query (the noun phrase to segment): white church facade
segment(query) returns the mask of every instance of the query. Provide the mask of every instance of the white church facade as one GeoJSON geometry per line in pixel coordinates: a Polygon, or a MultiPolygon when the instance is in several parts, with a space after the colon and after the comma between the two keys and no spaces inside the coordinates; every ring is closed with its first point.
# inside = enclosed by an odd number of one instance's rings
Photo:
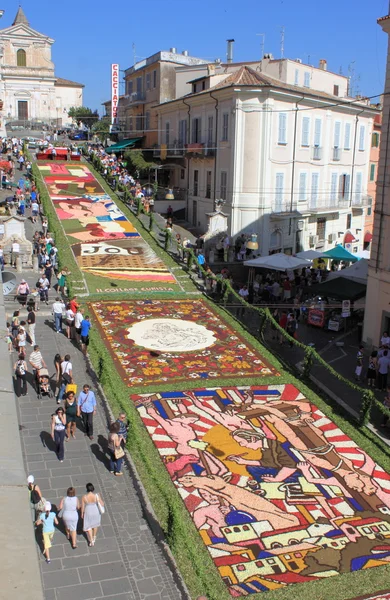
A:
{"type": "Polygon", "coordinates": [[[1,129],[7,122],[16,121],[27,121],[34,122],[39,121],[56,126],[63,126],[71,122],[68,116],[68,109],[73,106],[83,106],[83,84],[60,78],[55,75],[55,66],[51,59],[51,47],[55,40],[32,29],[21,7],[20,6],[12,26],[5,29],[0,30],[0,98],[2,102],[1,129]]]}

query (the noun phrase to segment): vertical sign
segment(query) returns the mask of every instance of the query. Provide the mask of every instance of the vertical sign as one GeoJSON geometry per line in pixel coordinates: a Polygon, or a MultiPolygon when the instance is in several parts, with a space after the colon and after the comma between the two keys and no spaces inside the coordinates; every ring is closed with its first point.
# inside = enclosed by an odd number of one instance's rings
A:
{"type": "Polygon", "coordinates": [[[119,129],[119,117],[118,113],[119,95],[119,64],[112,64],[111,85],[112,89],[111,100],[111,130],[115,131],[119,129]]]}

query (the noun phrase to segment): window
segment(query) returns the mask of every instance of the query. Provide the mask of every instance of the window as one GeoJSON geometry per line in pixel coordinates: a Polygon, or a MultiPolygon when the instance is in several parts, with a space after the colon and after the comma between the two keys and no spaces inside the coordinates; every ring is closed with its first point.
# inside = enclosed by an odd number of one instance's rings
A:
{"type": "Polygon", "coordinates": [[[222,118],[223,118],[222,123],[222,141],[228,141],[228,132],[229,118],[229,114],[227,113],[223,113],[222,118]]]}
{"type": "Polygon", "coordinates": [[[346,123],[345,125],[344,136],[344,149],[346,150],[350,150],[351,148],[351,125],[350,123],[346,123]]]}
{"type": "Polygon", "coordinates": [[[339,96],[339,87],[338,85],[334,85],[333,88],[333,95],[335,96],[339,96]]]}
{"type": "Polygon", "coordinates": [[[352,214],[350,212],[348,215],[347,213],[346,224],[346,229],[350,229],[351,227],[352,214]]]}
{"type": "Polygon", "coordinates": [[[167,122],[165,124],[165,143],[169,148],[170,138],[170,124],[171,123],[167,122]]]}
{"type": "Polygon", "coordinates": [[[302,127],[301,142],[301,146],[305,147],[309,147],[309,138],[310,122],[310,118],[308,117],[303,117],[302,120],[302,127]]]}
{"type": "Polygon", "coordinates": [[[299,84],[299,69],[295,69],[294,84],[294,85],[298,86],[299,84]]]}
{"type": "Polygon", "coordinates": [[[131,116],[129,119],[129,129],[132,133],[133,129],[133,119],[131,116]]]}
{"type": "Polygon", "coordinates": [[[362,172],[358,172],[356,173],[355,192],[355,201],[359,204],[362,196],[362,187],[363,179],[362,172]]]}
{"type": "Polygon", "coordinates": [[[317,219],[316,231],[316,235],[317,235],[319,240],[325,240],[326,226],[326,218],[321,217],[317,219]]]}
{"type": "Polygon", "coordinates": [[[365,149],[365,126],[363,125],[361,125],[359,131],[359,143],[358,150],[360,151],[364,151],[365,149]]]}
{"type": "Polygon", "coordinates": [[[372,135],[372,147],[379,147],[380,139],[380,134],[377,132],[373,132],[372,135]]]}
{"type": "Polygon", "coordinates": [[[206,192],[205,197],[207,198],[211,198],[211,189],[212,173],[211,171],[207,171],[206,174],[206,192]]]}
{"type": "Polygon", "coordinates": [[[334,148],[339,148],[340,146],[340,140],[341,126],[341,122],[337,121],[336,123],[335,121],[334,132],[334,148]]]}
{"type": "Polygon", "coordinates": [[[275,209],[277,210],[281,210],[282,208],[283,203],[284,183],[284,174],[282,173],[276,173],[275,199],[275,209]]]}
{"type": "Polygon", "coordinates": [[[127,91],[127,95],[131,95],[133,92],[133,81],[131,80],[126,82],[127,91]]]}
{"type": "Polygon", "coordinates": [[[194,170],[193,175],[193,194],[194,196],[198,196],[198,194],[199,172],[198,170],[194,170]]]}
{"type": "Polygon", "coordinates": [[[146,76],[146,90],[150,90],[151,88],[151,73],[147,73],[146,76]]]}
{"type": "Polygon", "coordinates": [[[192,143],[200,143],[201,141],[201,119],[199,118],[195,118],[193,119],[192,120],[192,135],[191,139],[192,143]]]}
{"type": "Polygon", "coordinates": [[[319,173],[312,173],[311,186],[311,204],[312,206],[316,206],[318,199],[319,178],[319,173]]]}
{"type": "Polygon", "coordinates": [[[202,91],[204,91],[205,90],[206,82],[204,79],[202,82],[202,91]]]}
{"type": "Polygon", "coordinates": [[[137,93],[138,99],[142,94],[142,77],[137,77],[136,81],[137,93]]]}
{"type": "Polygon", "coordinates": [[[137,115],[136,118],[136,127],[137,131],[138,131],[142,130],[142,115],[137,115]]]}
{"type": "Polygon", "coordinates": [[[179,145],[182,149],[187,143],[187,120],[184,119],[179,121],[179,145]]]}
{"type": "Polygon", "coordinates": [[[350,175],[348,174],[342,174],[340,177],[340,197],[343,199],[347,199],[349,198],[350,186],[350,175]]]}
{"type": "Polygon", "coordinates": [[[282,145],[286,145],[287,143],[287,132],[286,128],[287,124],[287,113],[279,113],[278,132],[278,144],[282,145]]]}
{"type": "Polygon", "coordinates": [[[180,179],[183,180],[185,179],[185,170],[183,169],[181,169],[180,174],[180,179]]]}
{"type": "Polygon", "coordinates": [[[331,178],[331,186],[330,199],[333,203],[334,202],[337,200],[337,191],[338,177],[338,173],[332,173],[331,178]]]}
{"type": "Polygon", "coordinates": [[[322,121],[319,117],[315,119],[314,132],[314,146],[316,147],[320,147],[321,145],[321,139],[322,121]]]}
{"type": "Polygon", "coordinates": [[[153,88],[156,88],[157,86],[157,72],[155,69],[153,72],[153,88]]]}
{"type": "Polygon", "coordinates": [[[227,196],[227,172],[225,171],[221,171],[221,178],[220,195],[221,199],[226,200],[227,196]]]}
{"type": "Polygon", "coordinates": [[[213,116],[209,116],[208,119],[208,123],[207,140],[207,144],[209,148],[212,148],[213,146],[213,116]]]}
{"type": "Polygon", "coordinates": [[[375,170],[376,166],[373,162],[370,166],[370,180],[371,182],[375,181],[375,170]]]}
{"type": "Polygon", "coordinates": [[[306,189],[307,185],[307,173],[300,173],[299,182],[299,201],[306,201],[307,199],[307,193],[306,189]]]}
{"type": "Polygon", "coordinates": [[[145,117],[145,130],[149,130],[150,128],[150,113],[151,112],[147,111],[145,117]]]}
{"type": "Polygon", "coordinates": [[[310,81],[311,77],[310,76],[310,72],[305,72],[304,75],[304,87],[306,87],[310,88],[310,81]]]}
{"type": "Polygon", "coordinates": [[[26,54],[25,50],[21,49],[20,48],[17,52],[17,66],[20,67],[25,67],[26,65],[26,54]]]}

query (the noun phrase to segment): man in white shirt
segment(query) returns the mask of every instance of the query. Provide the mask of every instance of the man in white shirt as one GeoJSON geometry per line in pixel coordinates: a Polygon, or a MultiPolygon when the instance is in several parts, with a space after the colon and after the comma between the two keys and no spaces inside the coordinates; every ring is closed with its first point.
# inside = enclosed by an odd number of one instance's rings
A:
{"type": "Polygon", "coordinates": [[[12,263],[15,268],[16,266],[16,261],[20,254],[20,245],[16,240],[12,242],[11,257],[11,263],[12,263]]]}
{"type": "Polygon", "coordinates": [[[75,315],[74,324],[76,335],[76,340],[79,344],[80,343],[81,329],[81,324],[84,318],[84,317],[79,307],[75,315]]]}
{"type": "Polygon", "coordinates": [[[63,303],[59,297],[58,296],[52,306],[52,310],[54,318],[54,327],[57,333],[62,333],[62,320],[63,310],[65,310],[65,304],[63,303]]]}
{"type": "Polygon", "coordinates": [[[60,366],[61,370],[60,388],[57,399],[57,404],[60,404],[63,398],[67,385],[73,383],[72,363],[71,362],[70,355],[66,354],[60,366]]]}

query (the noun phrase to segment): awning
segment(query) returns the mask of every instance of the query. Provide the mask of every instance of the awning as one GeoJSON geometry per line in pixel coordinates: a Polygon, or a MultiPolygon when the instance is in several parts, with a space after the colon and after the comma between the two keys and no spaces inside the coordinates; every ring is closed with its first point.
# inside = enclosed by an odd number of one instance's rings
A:
{"type": "Polygon", "coordinates": [[[135,138],[123,140],[106,148],[105,152],[110,153],[114,153],[123,151],[124,149],[133,147],[136,143],[142,139],[142,137],[138,137],[136,138],[135,138]]]}
{"type": "Polygon", "coordinates": [[[366,243],[370,243],[372,240],[373,236],[374,235],[369,232],[366,232],[364,238],[364,242],[366,243]]]}
{"type": "Polygon", "coordinates": [[[356,238],[354,237],[352,233],[348,232],[345,236],[344,239],[344,243],[350,243],[354,242],[356,238]]]}
{"type": "Polygon", "coordinates": [[[323,254],[323,258],[328,258],[339,261],[343,261],[356,262],[358,259],[355,254],[353,254],[348,251],[342,246],[340,244],[329,250],[323,254]]]}
{"type": "Polygon", "coordinates": [[[321,296],[325,296],[341,300],[347,299],[354,301],[364,297],[366,294],[366,284],[351,280],[340,277],[328,280],[323,283],[316,284],[305,289],[311,294],[315,293],[321,296]]]}

